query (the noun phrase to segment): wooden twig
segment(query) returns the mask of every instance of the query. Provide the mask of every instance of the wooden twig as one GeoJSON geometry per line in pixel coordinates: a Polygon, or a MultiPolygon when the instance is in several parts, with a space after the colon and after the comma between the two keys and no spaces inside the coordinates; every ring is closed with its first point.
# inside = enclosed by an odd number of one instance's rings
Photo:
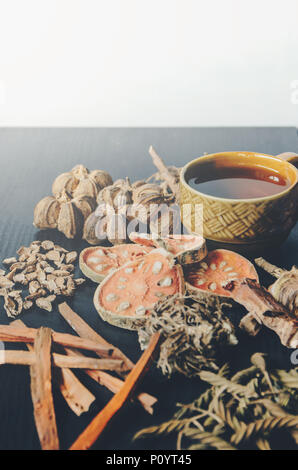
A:
{"type": "Polygon", "coordinates": [[[134,368],[132,370],[127,377],[123,386],[118,393],[117,392],[110,401],[92,421],[70,448],[72,450],[85,450],[90,448],[94,443],[110,421],[115,414],[116,414],[133,392],[151,363],[159,345],[160,341],[160,337],[159,333],[155,333],[151,338],[148,348],[144,352],[134,368]]]}
{"type": "Polygon", "coordinates": [[[270,274],[274,277],[278,279],[279,278],[287,271],[274,265],[270,263],[261,257],[255,259],[255,263],[264,270],[270,274]]]}
{"type": "Polygon", "coordinates": [[[30,367],[31,383],[31,392],[34,409],[34,416],[37,430],[42,450],[55,450],[59,449],[59,443],[54,406],[52,394],[51,373],[51,355],[52,331],[48,328],[40,328],[37,332],[34,343],[34,353],[29,352],[26,354],[35,354],[36,358],[33,365],[30,367]]]}
{"type": "MultiPolygon", "coordinates": [[[[62,394],[65,400],[72,411],[78,416],[87,411],[88,411],[91,405],[95,400],[95,396],[85,387],[71,370],[67,368],[62,368],[56,371],[53,378],[57,383],[62,394]]],[[[10,325],[22,327],[27,327],[20,319],[13,321],[10,325]]],[[[34,349],[33,345],[27,343],[27,347],[29,351],[33,351],[34,349]]]]}
{"type": "MultiPolygon", "coordinates": [[[[55,353],[52,353],[53,365],[60,368],[85,369],[105,370],[121,372],[123,365],[123,361],[116,359],[99,359],[83,356],[75,357],[67,356],[55,353]]],[[[15,350],[6,350],[1,356],[0,363],[4,364],[25,365],[34,365],[36,362],[35,352],[15,350]]]]}
{"type": "MultiPolygon", "coordinates": [[[[113,349],[112,347],[96,342],[69,334],[59,333],[52,331],[52,338],[54,342],[66,347],[73,347],[78,349],[82,349],[98,353],[102,357],[112,357],[116,359],[123,360],[115,354],[113,355],[113,349]]],[[[37,330],[33,328],[26,328],[16,327],[9,325],[0,325],[0,340],[6,342],[20,342],[33,343],[36,338],[37,330]]]]}
{"type": "Polygon", "coordinates": [[[62,302],[58,307],[60,313],[67,322],[80,337],[106,346],[106,347],[111,349],[111,357],[119,359],[122,359],[128,370],[132,369],[134,365],[130,359],[126,357],[124,353],[109,343],[96,332],[78,315],[70,308],[66,302],[62,302]]]}
{"type": "Polygon", "coordinates": [[[152,145],[151,147],[150,145],[149,152],[149,153],[152,158],[154,164],[157,168],[159,172],[161,177],[165,180],[167,184],[178,201],[179,201],[180,198],[179,193],[179,186],[176,182],[174,177],[171,174],[161,158],[156,152],[152,145]]]}
{"type": "MultiPolygon", "coordinates": [[[[64,302],[58,306],[59,312],[67,322],[79,336],[94,341],[99,341],[113,348],[117,355],[122,358],[126,365],[130,370],[134,367],[134,363],[119,350],[107,342],[96,332],[77,314],[70,308],[66,302],[64,302]]],[[[120,389],[124,382],[121,380],[103,372],[99,371],[85,371],[89,375],[100,384],[106,387],[114,393],[117,393],[120,389]]],[[[143,407],[148,413],[153,414],[153,405],[157,402],[156,398],[146,393],[140,393],[137,398],[143,407]]],[[[74,355],[74,351],[67,349],[67,353],[74,355]]]]}

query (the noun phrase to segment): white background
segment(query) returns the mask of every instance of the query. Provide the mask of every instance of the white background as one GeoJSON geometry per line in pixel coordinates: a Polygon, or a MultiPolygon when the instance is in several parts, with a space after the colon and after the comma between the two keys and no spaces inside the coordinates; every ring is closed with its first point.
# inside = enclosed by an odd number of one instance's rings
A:
{"type": "Polygon", "coordinates": [[[250,125],[298,125],[298,0],[203,0],[0,0],[0,126],[44,126],[209,126],[250,125]]]}

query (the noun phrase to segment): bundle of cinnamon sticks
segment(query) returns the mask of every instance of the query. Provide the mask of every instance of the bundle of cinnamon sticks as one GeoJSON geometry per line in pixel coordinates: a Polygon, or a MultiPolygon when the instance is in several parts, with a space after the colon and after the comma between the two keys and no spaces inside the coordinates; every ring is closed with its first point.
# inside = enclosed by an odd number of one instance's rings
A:
{"type": "MultiPolygon", "coordinates": [[[[81,383],[71,369],[83,369],[85,373],[99,384],[106,387],[117,396],[120,395],[120,407],[130,398],[137,382],[141,377],[145,369],[145,365],[138,368],[122,351],[110,344],[98,334],[78,315],[65,303],[59,305],[59,311],[63,317],[79,336],[69,334],[59,333],[44,327],[37,329],[26,327],[21,320],[17,320],[8,325],[0,325],[0,341],[7,342],[25,343],[28,350],[4,350],[1,356],[1,364],[27,365],[30,369],[31,383],[31,392],[36,426],[41,446],[45,450],[54,450],[59,449],[59,442],[52,391],[52,379],[54,378],[65,400],[69,406],[78,416],[87,411],[95,399],[94,395],[81,383]],[[99,358],[90,357],[84,354],[93,351],[99,358]],[[59,373],[52,375],[52,367],[58,368],[59,373]],[[137,370],[135,380],[128,379],[137,370]],[[58,344],[59,352],[55,352],[58,344]]],[[[136,398],[147,412],[153,413],[153,406],[157,399],[146,393],[140,393],[136,398]]],[[[97,429],[93,431],[91,440],[87,427],[88,442],[94,442],[107,423],[118,410],[117,406],[113,406],[102,421],[101,430],[97,429]]],[[[157,337],[151,351],[147,352],[149,360],[158,342],[157,337]]],[[[88,448],[84,438],[78,448],[88,448]]]]}

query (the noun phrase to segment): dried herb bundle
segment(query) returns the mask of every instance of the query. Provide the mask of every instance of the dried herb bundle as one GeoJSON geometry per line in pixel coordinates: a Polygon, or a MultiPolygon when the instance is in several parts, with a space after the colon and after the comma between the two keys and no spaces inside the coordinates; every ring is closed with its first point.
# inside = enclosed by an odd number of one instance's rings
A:
{"type": "Polygon", "coordinates": [[[193,402],[187,405],[177,404],[179,408],[172,419],[159,425],[144,429],[138,432],[134,438],[159,436],[172,433],[177,435],[177,449],[197,450],[202,449],[233,450],[255,449],[262,450],[270,450],[280,445],[280,440],[284,438],[294,447],[298,440],[298,397],[297,393],[298,383],[298,368],[294,369],[289,372],[278,370],[268,370],[264,355],[256,352],[251,358],[251,366],[232,375],[228,366],[223,366],[217,374],[205,371],[200,373],[201,379],[209,384],[209,388],[193,402]]]}
{"type": "Polygon", "coordinates": [[[237,344],[234,327],[223,311],[223,306],[230,306],[214,297],[203,299],[194,298],[178,294],[164,299],[157,303],[152,313],[148,318],[144,327],[139,332],[139,340],[142,348],[146,347],[151,336],[156,332],[160,332],[164,340],[161,345],[158,366],[164,374],[170,375],[175,371],[190,376],[198,375],[202,369],[207,370],[218,370],[219,368],[217,364],[221,351],[228,346],[237,344]]]}

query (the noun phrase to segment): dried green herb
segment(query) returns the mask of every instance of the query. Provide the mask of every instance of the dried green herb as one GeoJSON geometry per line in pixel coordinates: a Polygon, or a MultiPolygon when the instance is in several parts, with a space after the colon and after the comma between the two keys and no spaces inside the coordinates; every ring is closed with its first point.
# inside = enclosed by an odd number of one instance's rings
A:
{"type": "Polygon", "coordinates": [[[215,298],[200,299],[190,296],[186,297],[180,294],[164,298],[155,306],[144,327],[139,332],[139,340],[142,348],[145,348],[153,334],[158,331],[162,334],[164,340],[161,345],[158,366],[164,374],[169,375],[176,371],[191,377],[199,374],[201,370],[211,370],[216,371],[220,368],[218,364],[222,350],[228,346],[238,344],[233,325],[223,311],[223,307],[228,305],[215,298]]]}
{"type": "Polygon", "coordinates": [[[289,447],[294,447],[298,442],[298,418],[297,414],[298,406],[298,368],[289,371],[271,370],[267,367],[265,354],[257,353],[251,357],[252,366],[232,375],[227,366],[223,367],[216,373],[202,371],[200,375],[201,379],[209,384],[207,390],[191,403],[185,405],[177,404],[178,409],[172,419],[162,424],[141,430],[135,435],[135,439],[143,437],[175,434],[177,438],[177,449],[197,450],[202,449],[235,450],[255,449],[260,450],[274,450],[284,438],[289,443],[289,447]]]}

